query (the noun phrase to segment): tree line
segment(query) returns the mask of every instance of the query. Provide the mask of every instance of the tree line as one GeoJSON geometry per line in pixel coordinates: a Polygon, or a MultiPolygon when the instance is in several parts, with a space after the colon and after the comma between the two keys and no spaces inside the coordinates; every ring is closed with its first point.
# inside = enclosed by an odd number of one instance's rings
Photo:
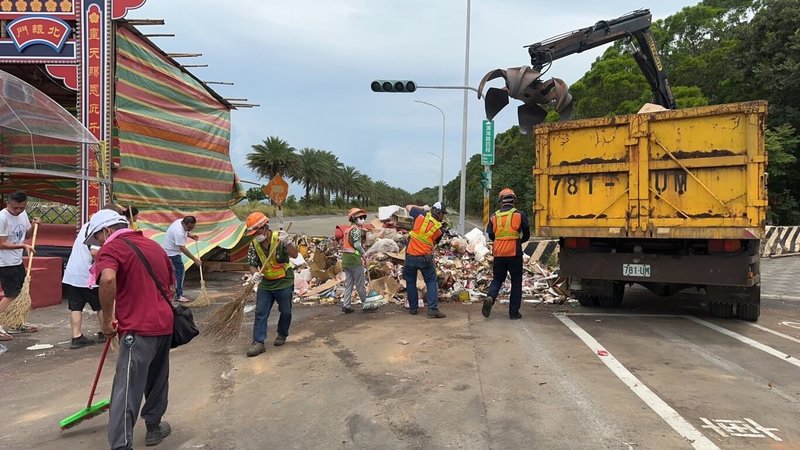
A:
{"type": "MultiPolygon", "coordinates": [[[[353,205],[364,207],[375,207],[393,204],[404,205],[413,202],[413,196],[403,189],[392,187],[382,180],[374,180],[354,167],[343,164],[333,152],[311,148],[303,148],[298,151],[286,141],[276,136],[272,136],[251,147],[253,151],[247,155],[247,166],[262,178],[270,179],[278,175],[302,186],[305,194],[298,202],[302,205],[347,207],[353,205]]],[[[257,193],[251,189],[249,198],[258,199],[257,193]]]]}

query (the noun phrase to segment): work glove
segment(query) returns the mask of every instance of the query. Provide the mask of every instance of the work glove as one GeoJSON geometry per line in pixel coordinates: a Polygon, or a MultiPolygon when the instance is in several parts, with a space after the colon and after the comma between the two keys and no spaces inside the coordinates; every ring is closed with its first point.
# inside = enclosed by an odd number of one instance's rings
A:
{"type": "Polygon", "coordinates": [[[252,282],[252,283],[257,285],[263,278],[262,274],[260,272],[256,272],[245,278],[245,283],[244,281],[243,286],[247,285],[247,284],[252,282]]]}
{"type": "Polygon", "coordinates": [[[282,244],[286,245],[290,243],[291,243],[290,235],[287,232],[283,231],[279,231],[278,234],[278,239],[282,244]]]}

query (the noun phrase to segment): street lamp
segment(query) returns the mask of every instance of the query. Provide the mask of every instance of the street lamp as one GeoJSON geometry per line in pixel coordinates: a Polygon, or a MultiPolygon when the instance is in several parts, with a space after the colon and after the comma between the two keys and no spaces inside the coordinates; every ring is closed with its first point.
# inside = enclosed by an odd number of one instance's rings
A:
{"type": "MultiPolygon", "coordinates": [[[[466,203],[465,199],[466,183],[467,140],[468,98],[468,92],[464,89],[463,96],[463,112],[462,135],[462,150],[460,182],[459,217],[458,231],[462,236],[465,232],[465,227],[466,203]]],[[[469,86],[469,59],[470,37],[470,23],[471,5],[470,0],[466,0],[466,25],[465,48],[465,57],[464,86],[469,86]]]]}
{"type": "MultiPolygon", "coordinates": [[[[442,115],[442,144],[440,162],[440,167],[439,188],[438,199],[440,203],[443,202],[443,179],[444,169],[445,147],[445,128],[446,122],[445,115],[442,109],[437,106],[427,102],[415,100],[416,103],[420,103],[426,105],[436,108],[442,115]]],[[[439,157],[432,153],[428,152],[433,155],[439,157]]]]}

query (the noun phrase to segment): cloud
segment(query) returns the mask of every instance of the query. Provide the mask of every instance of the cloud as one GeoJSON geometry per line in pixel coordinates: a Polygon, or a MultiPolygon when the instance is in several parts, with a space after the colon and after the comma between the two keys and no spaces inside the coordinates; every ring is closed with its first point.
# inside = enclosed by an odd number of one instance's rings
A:
{"type": "MultiPolygon", "coordinates": [[[[129,17],[166,19],[166,27],[146,27],[143,32],[175,32],[174,39],[154,38],[167,51],[202,52],[204,57],[190,63],[208,63],[210,67],[193,69],[200,79],[235,82],[235,86],[213,86],[224,97],[244,97],[262,107],[233,112],[231,158],[241,178],[257,180],[245,165],[250,146],[274,134],[297,148],[312,147],[336,152],[341,161],[373,177],[411,192],[438,184],[438,160],[426,153],[441,151],[441,114],[412,100],[422,100],[439,106],[446,115],[445,183],[458,175],[461,162],[463,92],[459,91],[422,89],[413,94],[373,94],[368,87],[373,79],[413,79],[421,85],[462,85],[464,81],[465,0],[393,0],[291,0],[240,0],[224,4],[209,0],[150,0],[141,8],[130,13],[129,17]]],[[[529,64],[529,57],[523,46],[641,8],[641,3],[624,0],[608,2],[564,1],[546,7],[524,0],[472,0],[469,85],[475,86],[488,70],[529,64]]],[[[603,47],[565,58],[555,63],[546,77],[557,76],[571,83],[580,78],[603,51],[603,47]]],[[[467,158],[480,151],[483,105],[472,92],[468,92],[467,158]]],[[[667,0],[653,7],[654,18],[663,18],[696,1],[667,0]]],[[[508,107],[494,121],[497,134],[517,123],[514,109],[508,107]]]]}

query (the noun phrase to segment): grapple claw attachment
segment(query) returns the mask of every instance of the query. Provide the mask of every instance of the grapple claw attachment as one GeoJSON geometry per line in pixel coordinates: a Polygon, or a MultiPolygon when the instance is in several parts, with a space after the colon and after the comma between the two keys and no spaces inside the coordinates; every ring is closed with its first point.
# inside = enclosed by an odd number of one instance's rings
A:
{"type": "Polygon", "coordinates": [[[496,69],[486,74],[481,81],[478,90],[478,98],[481,98],[484,85],[489,81],[498,78],[503,78],[505,82],[505,88],[489,88],[485,97],[485,105],[486,115],[489,120],[493,119],[509,102],[509,97],[521,100],[524,104],[518,108],[520,131],[525,134],[532,130],[533,126],[543,122],[547,114],[547,110],[542,107],[551,104],[562,119],[568,119],[572,110],[572,99],[565,81],[555,78],[544,81],[540,81],[541,74],[532,68],[525,66],[507,69],[496,69]]]}

